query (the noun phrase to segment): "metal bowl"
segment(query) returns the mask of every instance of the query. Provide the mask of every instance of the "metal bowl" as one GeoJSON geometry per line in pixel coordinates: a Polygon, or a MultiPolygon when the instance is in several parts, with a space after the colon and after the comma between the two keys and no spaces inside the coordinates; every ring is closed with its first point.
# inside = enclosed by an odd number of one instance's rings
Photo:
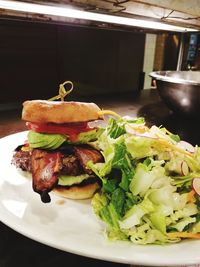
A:
{"type": "Polygon", "coordinates": [[[195,117],[200,116],[200,71],[159,71],[155,72],[152,72],[148,75],[156,80],[157,89],[162,99],[170,109],[179,114],[190,117],[195,117]]]}

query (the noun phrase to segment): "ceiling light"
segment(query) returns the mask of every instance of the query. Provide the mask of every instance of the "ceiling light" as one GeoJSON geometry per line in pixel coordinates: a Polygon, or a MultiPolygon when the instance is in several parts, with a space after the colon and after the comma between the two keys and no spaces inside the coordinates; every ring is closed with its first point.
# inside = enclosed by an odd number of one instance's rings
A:
{"type": "Polygon", "coordinates": [[[91,12],[73,9],[71,8],[62,7],[39,4],[36,4],[23,2],[4,0],[0,0],[0,8],[10,10],[24,12],[32,13],[41,14],[64,17],[81,19],[101,22],[105,22],[115,24],[132,26],[145,28],[162,30],[180,32],[193,31],[197,31],[196,29],[178,26],[159,22],[139,19],[130,18],[119,16],[110,15],[91,12]]]}

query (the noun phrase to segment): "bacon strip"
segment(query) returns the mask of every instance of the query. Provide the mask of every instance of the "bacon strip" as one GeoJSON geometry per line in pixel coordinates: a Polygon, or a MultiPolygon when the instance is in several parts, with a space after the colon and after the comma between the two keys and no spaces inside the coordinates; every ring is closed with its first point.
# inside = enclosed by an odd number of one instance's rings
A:
{"type": "Polygon", "coordinates": [[[51,152],[38,149],[34,149],[32,153],[31,160],[32,178],[33,186],[33,190],[41,195],[41,200],[45,203],[50,202],[50,197],[48,193],[50,191],[54,188],[58,181],[59,172],[61,168],[62,164],[61,159],[61,153],[59,152],[51,152]]]}
{"type": "Polygon", "coordinates": [[[100,152],[97,150],[90,147],[89,148],[86,146],[76,146],[74,149],[75,156],[79,159],[81,165],[86,173],[91,174],[92,174],[92,172],[91,170],[87,168],[87,163],[88,161],[92,161],[93,163],[102,162],[103,162],[103,158],[100,152]]]}

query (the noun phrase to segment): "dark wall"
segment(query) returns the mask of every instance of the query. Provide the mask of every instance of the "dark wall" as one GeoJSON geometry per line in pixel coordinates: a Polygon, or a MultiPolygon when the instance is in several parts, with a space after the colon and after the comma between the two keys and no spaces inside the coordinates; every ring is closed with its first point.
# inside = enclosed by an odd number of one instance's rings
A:
{"type": "Polygon", "coordinates": [[[10,102],[21,101],[25,99],[44,98],[49,98],[57,94],[58,85],[66,80],[71,80],[75,85],[74,96],[109,93],[116,93],[138,90],[139,78],[143,65],[145,35],[128,32],[72,26],[68,26],[48,24],[11,21],[0,21],[0,103],[6,101],[10,102]]]}
{"type": "Polygon", "coordinates": [[[29,98],[33,98],[44,95],[49,96],[48,91],[56,88],[59,81],[58,54],[57,45],[57,27],[53,25],[36,24],[15,22],[11,23],[7,22],[0,22],[0,89],[1,87],[0,97],[1,103],[3,100],[14,101],[29,98]]]}
{"type": "Polygon", "coordinates": [[[179,49],[179,35],[177,34],[166,34],[166,37],[164,45],[165,45],[164,56],[164,63],[163,70],[176,70],[177,66],[178,57],[179,49]]]}

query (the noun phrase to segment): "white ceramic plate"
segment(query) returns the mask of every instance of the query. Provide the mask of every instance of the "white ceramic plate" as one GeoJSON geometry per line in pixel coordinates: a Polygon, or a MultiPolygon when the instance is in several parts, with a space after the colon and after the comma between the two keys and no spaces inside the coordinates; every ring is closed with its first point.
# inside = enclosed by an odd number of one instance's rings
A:
{"type": "Polygon", "coordinates": [[[58,249],[73,253],[98,259],[116,262],[127,263],[135,265],[155,265],[153,266],[191,265],[200,264],[200,241],[187,241],[176,244],[164,245],[166,246],[150,245],[144,246],[132,244],[128,242],[109,242],[103,235],[104,230],[103,226],[94,215],[91,208],[90,201],[78,201],[66,200],[61,204],[59,198],[51,194],[52,201],[48,204],[42,203],[38,194],[32,192],[31,180],[22,176],[11,163],[11,160],[14,148],[23,143],[26,138],[26,132],[22,132],[0,139],[0,218],[2,222],[22,234],[30,238],[58,249]]]}

